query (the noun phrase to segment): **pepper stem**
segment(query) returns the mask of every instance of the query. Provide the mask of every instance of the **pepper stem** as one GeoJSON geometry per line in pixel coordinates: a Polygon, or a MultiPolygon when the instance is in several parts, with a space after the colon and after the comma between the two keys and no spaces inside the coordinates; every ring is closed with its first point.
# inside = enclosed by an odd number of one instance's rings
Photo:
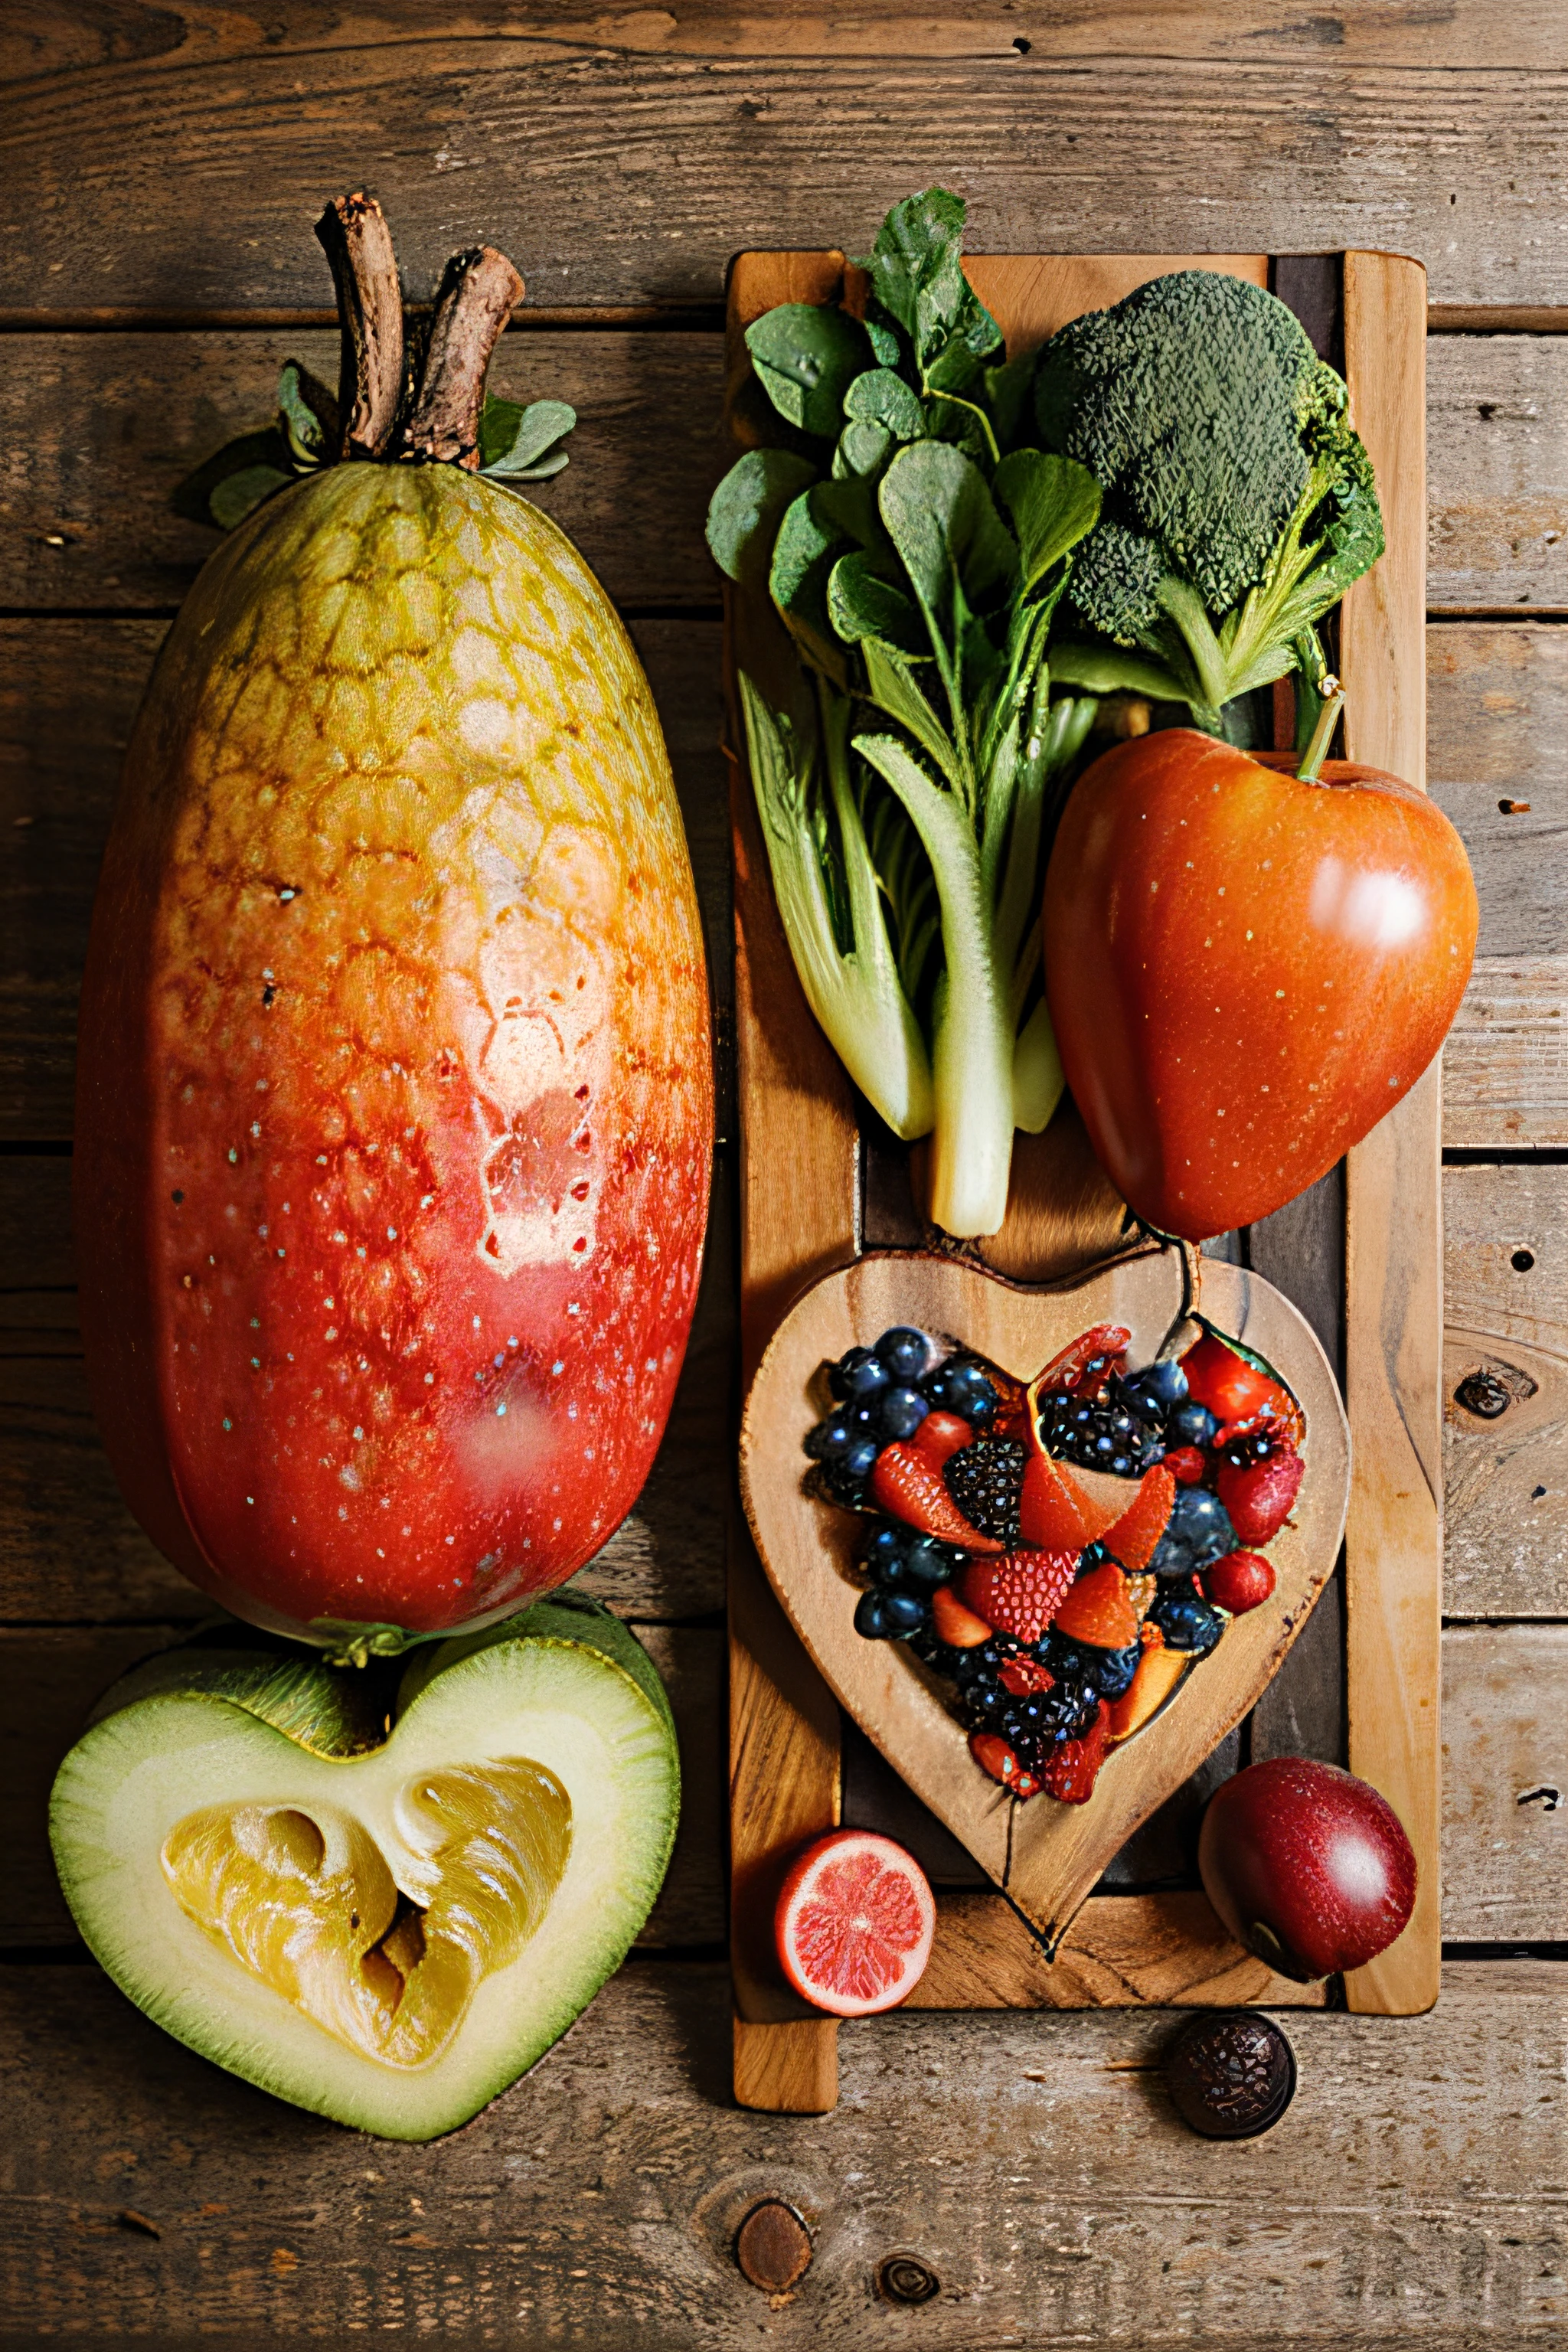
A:
{"type": "Polygon", "coordinates": [[[391,234],[376,199],[357,192],[329,204],[315,226],[333,274],[342,332],[339,406],[341,459],[381,459],[389,454],[402,394],[404,329],[401,292],[391,234]]]}
{"type": "Polygon", "coordinates": [[[405,450],[415,457],[477,470],[479,461],[479,442],[486,373],[493,349],[525,287],[511,261],[496,249],[486,246],[456,256],[449,261],[433,321],[416,398],[404,437],[405,450]]]}
{"type": "Polygon", "coordinates": [[[1318,689],[1323,699],[1312,734],[1296,774],[1298,781],[1317,782],[1347,697],[1338,678],[1327,674],[1319,682],[1318,689]]]}

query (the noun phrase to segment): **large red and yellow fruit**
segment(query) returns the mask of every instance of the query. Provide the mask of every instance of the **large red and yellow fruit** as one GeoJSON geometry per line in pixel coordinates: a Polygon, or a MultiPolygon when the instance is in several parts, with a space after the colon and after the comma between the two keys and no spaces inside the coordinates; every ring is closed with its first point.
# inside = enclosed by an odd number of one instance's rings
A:
{"type": "Polygon", "coordinates": [[[1058,835],[1047,877],[1044,930],[1047,999],[1065,1072],[1103,1168],[1140,1217],[1163,1231],[1197,1240],[1259,1219],[1305,1190],[1402,1098],[1434,1059],[1457,1010],[1470,971],[1478,929],[1477,892],[1456,830],[1427,796],[1388,774],[1348,762],[1329,762],[1315,782],[1290,773],[1289,759],[1253,755],[1186,730],[1169,730],[1120,746],[1100,758],[1077,784],[1058,835]]]}
{"type": "Polygon", "coordinates": [[[247,1619],[293,1631],[343,1621],[431,1632],[507,1611],[569,1577],[614,1531],[646,1478],[679,1370],[699,1277],[712,1128],[708,1013],[700,927],[673,783],[647,686],[625,632],[583,559],[538,509],[452,465],[338,464],[265,504],[208,563],[170,634],[132,742],[97,902],[82,1004],[76,1212],[85,1338],[95,1402],[117,1475],[142,1524],[178,1567],[247,1619]]]}

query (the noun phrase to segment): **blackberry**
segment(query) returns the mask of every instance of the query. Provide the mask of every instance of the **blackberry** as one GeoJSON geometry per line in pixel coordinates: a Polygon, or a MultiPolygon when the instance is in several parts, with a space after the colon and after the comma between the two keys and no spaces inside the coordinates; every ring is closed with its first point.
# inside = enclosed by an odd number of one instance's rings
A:
{"type": "Polygon", "coordinates": [[[817,1461],[807,1474],[804,1488],[807,1494],[846,1508],[855,1510],[870,1509],[865,1485],[865,1473],[855,1474],[844,1460],[817,1461]]]}
{"type": "Polygon", "coordinates": [[[1005,1544],[1015,1545],[1019,1538],[1019,1509],[1026,1459],[1025,1447],[1019,1440],[979,1437],[950,1456],[942,1469],[949,1494],[972,1527],[1005,1544]]]}
{"type": "Polygon", "coordinates": [[[1209,1654],[1217,1644],[1223,1633],[1225,1622],[1220,1613],[1190,1585],[1162,1587],[1149,1611],[1150,1620],[1159,1625],[1167,1647],[1201,1657],[1209,1654]]]}
{"type": "Polygon", "coordinates": [[[1112,1395],[1091,1399],[1067,1391],[1045,1392],[1038,1401],[1041,1440],[1051,1455],[1125,1477],[1136,1476],[1162,1457],[1165,1446],[1161,1432],[1138,1417],[1112,1395]]]}

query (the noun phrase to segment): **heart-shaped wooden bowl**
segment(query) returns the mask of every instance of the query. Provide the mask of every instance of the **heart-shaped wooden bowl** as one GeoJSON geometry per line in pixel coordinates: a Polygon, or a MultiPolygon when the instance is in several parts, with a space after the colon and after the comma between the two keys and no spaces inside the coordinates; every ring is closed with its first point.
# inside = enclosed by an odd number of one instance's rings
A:
{"type": "Polygon", "coordinates": [[[1349,1433],[1335,1379],[1317,1339],[1295,1307],[1262,1277],[1220,1261],[1203,1262],[1202,1313],[1268,1360],[1289,1385],[1305,1412],[1304,1475],[1290,1519],[1267,1547],[1278,1580],[1270,1601],[1231,1622],[1215,1651],[1189,1671],[1168,1704],[1142,1731],[1110,1751],[1088,1803],[1015,1800],[980,1769],[946,1701],[952,1689],[896,1643],[861,1639],[851,1622],[861,1586],[852,1569],[865,1520],[807,1495],[803,1439],[826,1409],[818,1377],[822,1365],[900,1323],[965,1346],[1026,1382],[1085,1328],[1109,1320],[1131,1328],[1130,1362],[1151,1361],[1184,1305],[1183,1263],[1177,1251],[1149,1244],[1051,1288],[1024,1288],[958,1261],[914,1252],[869,1255],[817,1282],[793,1307],[767,1349],[747,1399],[741,1444],[741,1487],[758,1549],[783,1605],[832,1691],[921,1799],[958,1836],[1031,1926],[1049,1956],[1081,1902],[1132,1831],[1202,1763],[1268,1685],[1335,1564],[1344,1527],[1350,1480],[1349,1433]]]}

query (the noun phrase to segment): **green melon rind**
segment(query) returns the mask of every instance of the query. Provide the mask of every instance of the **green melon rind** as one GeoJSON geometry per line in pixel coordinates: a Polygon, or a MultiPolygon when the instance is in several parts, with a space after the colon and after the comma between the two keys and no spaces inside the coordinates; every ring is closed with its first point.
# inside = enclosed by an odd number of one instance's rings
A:
{"type": "MultiPolygon", "coordinates": [[[[399,1699],[395,1741],[405,1760],[379,1771],[383,1749],[331,1759],[267,1721],[244,1696],[222,1695],[217,1656],[186,1654],[192,1678],[129,1696],[87,1732],[61,1766],[51,1799],[50,1831],[62,1887],[86,1943],[123,1992],[177,2040],[248,2081],[296,2105],[388,2138],[424,2142],[464,2123],[544,2054],[621,1963],[661,1887],[679,1819],[679,1760],[668,1701],[649,1660],[617,1621],[570,1605],[542,1603],[496,1629],[448,1643],[421,1660],[418,1679],[399,1699]],[[613,1818],[593,1821],[605,1775],[565,1770],[575,1812],[573,1858],[544,1925],[512,1967],[486,1980],[452,2049],[427,2068],[395,2071],[346,2049],[213,1945],[174,1904],[155,1859],[162,1838],[183,1811],[212,1800],[238,1744],[247,1754],[235,1793],[331,1802],[344,1785],[320,1775],[374,1776],[387,1787],[409,1769],[464,1752],[468,1722],[498,1723],[544,1667],[558,1748],[574,1721],[603,1748],[609,1717],[620,1725],[606,1760],[623,1800],[613,1818]],[[138,1857],[125,1815],[149,1780],[157,1791],[138,1857]],[[300,1790],[289,1748],[316,1756],[314,1789],[300,1790]],[[420,1759],[420,1739],[440,1739],[443,1717],[460,1722],[463,1731],[420,1759]],[[582,1701],[574,1712],[559,1705],[563,1682],[582,1701]],[[172,1793],[184,1759],[192,1783],[172,1793]]],[[[491,1738],[490,1752],[548,1750],[540,1710],[511,1737],[491,1738]]]]}

